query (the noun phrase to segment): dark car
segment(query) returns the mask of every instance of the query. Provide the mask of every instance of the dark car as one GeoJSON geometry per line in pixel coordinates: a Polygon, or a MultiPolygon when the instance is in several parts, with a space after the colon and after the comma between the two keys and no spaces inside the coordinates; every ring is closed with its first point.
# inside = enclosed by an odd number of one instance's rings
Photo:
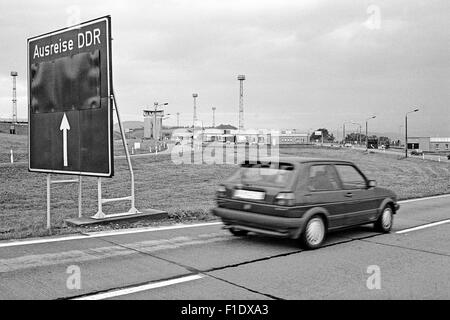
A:
{"type": "Polygon", "coordinates": [[[393,216],[399,209],[395,193],[387,189],[376,187],[376,182],[367,178],[352,162],[337,160],[298,158],[282,158],[274,160],[267,159],[263,161],[243,163],[237,171],[217,189],[217,207],[213,209],[213,214],[221,218],[225,227],[235,236],[244,236],[251,232],[297,239],[308,249],[314,249],[321,246],[328,231],[355,226],[373,223],[380,232],[390,232],[393,222],[393,216]]]}

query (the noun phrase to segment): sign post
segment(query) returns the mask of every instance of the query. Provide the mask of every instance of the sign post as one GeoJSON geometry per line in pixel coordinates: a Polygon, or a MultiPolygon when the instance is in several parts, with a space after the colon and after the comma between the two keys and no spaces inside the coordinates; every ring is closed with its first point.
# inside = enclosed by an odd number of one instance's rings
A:
{"type": "Polygon", "coordinates": [[[111,21],[109,16],[71,27],[28,39],[28,75],[29,97],[29,171],[34,172],[109,177],[114,175],[113,159],[112,126],[112,106],[110,97],[112,93],[111,58],[111,21]]]}
{"type": "Polygon", "coordinates": [[[29,132],[29,172],[47,173],[47,228],[50,229],[50,205],[51,185],[59,183],[79,183],[78,218],[82,216],[82,176],[98,177],[98,213],[92,218],[101,219],[109,217],[102,212],[102,204],[115,201],[131,201],[131,208],[127,213],[114,215],[132,215],[140,212],[135,208],[134,175],[113,88],[111,54],[111,18],[108,16],[28,39],[29,132]],[[114,174],[113,129],[113,104],[115,108],[131,176],[131,196],[114,199],[102,199],[101,186],[101,178],[111,178],[114,174]],[[51,174],[77,175],[79,179],[69,180],[51,180],[51,174]]]}

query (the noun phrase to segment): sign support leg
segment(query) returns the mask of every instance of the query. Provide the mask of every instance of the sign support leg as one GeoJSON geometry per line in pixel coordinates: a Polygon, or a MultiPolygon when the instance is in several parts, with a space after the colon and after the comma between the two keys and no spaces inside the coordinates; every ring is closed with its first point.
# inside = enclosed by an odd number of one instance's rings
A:
{"type": "Polygon", "coordinates": [[[79,182],[78,199],[78,217],[81,218],[82,216],[82,177],[80,174],[79,178],[79,182]]]}
{"type": "Polygon", "coordinates": [[[135,206],[135,191],[134,172],[132,166],[130,155],[128,149],[127,142],[125,134],[120,117],[120,116],[116,99],[114,92],[112,96],[115,108],[122,139],[128,165],[131,177],[131,207],[129,211],[130,214],[134,214],[139,213],[135,206]]]}
{"type": "Polygon", "coordinates": [[[98,190],[98,212],[92,217],[96,219],[101,219],[105,218],[105,215],[102,210],[102,192],[101,177],[97,178],[98,190]]]}
{"type": "Polygon", "coordinates": [[[47,228],[49,231],[51,227],[50,214],[50,208],[51,202],[50,204],[51,194],[51,174],[47,174],[47,228]]]}

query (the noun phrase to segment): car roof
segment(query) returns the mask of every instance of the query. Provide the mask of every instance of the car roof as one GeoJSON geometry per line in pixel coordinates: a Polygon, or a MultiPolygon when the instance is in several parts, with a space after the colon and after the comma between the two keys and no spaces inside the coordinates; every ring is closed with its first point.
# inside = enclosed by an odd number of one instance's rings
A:
{"type": "Polygon", "coordinates": [[[264,161],[274,161],[281,162],[302,163],[311,163],[318,162],[322,163],[326,162],[333,163],[338,163],[353,164],[353,162],[345,160],[340,159],[324,158],[313,158],[305,157],[285,156],[282,156],[278,157],[268,157],[262,158],[259,160],[264,161]]]}

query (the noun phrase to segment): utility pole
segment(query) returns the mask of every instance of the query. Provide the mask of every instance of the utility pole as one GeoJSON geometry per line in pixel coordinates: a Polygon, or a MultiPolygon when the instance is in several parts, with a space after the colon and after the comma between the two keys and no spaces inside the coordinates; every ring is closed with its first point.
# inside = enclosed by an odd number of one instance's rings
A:
{"type": "Polygon", "coordinates": [[[247,79],[246,78],[245,75],[238,75],[238,77],[237,78],[240,83],[240,90],[239,109],[239,126],[238,124],[239,131],[245,130],[244,129],[244,112],[243,89],[243,81],[247,79]]]}
{"type": "Polygon", "coordinates": [[[368,142],[368,121],[372,119],[375,119],[376,117],[377,116],[373,116],[369,118],[368,117],[365,121],[366,131],[366,151],[367,151],[369,147],[368,142]]]}
{"type": "Polygon", "coordinates": [[[345,144],[345,137],[346,139],[345,132],[345,122],[343,125],[343,137],[342,141],[343,139],[343,144],[345,144]]]}
{"type": "Polygon", "coordinates": [[[357,123],[351,123],[359,126],[359,134],[358,141],[360,147],[362,142],[361,138],[362,132],[362,128],[361,124],[357,123]]]}
{"type": "Polygon", "coordinates": [[[213,114],[212,127],[215,128],[215,115],[216,107],[212,107],[213,114]]]}
{"type": "Polygon", "coordinates": [[[196,100],[198,96],[198,94],[197,93],[193,93],[194,103],[193,120],[193,128],[195,128],[195,124],[197,121],[198,120],[197,115],[197,111],[196,100]]]}
{"type": "Polygon", "coordinates": [[[12,110],[12,121],[10,129],[10,134],[16,134],[16,130],[15,127],[17,123],[17,98],[16,83],[16,79],[18,75],[18,73],[12,70],[11,75],[13,79],[13,96],[12,103],[13,101],[12,110]]]}
{"type": "Polygon", "coordinates": [[[420,109],[416,109],[406,113],[405,116],[405,158],[409,157],[408,156],[408,121],[408,114],[416,112],[420,111],[418,110],[420,109]]]}

